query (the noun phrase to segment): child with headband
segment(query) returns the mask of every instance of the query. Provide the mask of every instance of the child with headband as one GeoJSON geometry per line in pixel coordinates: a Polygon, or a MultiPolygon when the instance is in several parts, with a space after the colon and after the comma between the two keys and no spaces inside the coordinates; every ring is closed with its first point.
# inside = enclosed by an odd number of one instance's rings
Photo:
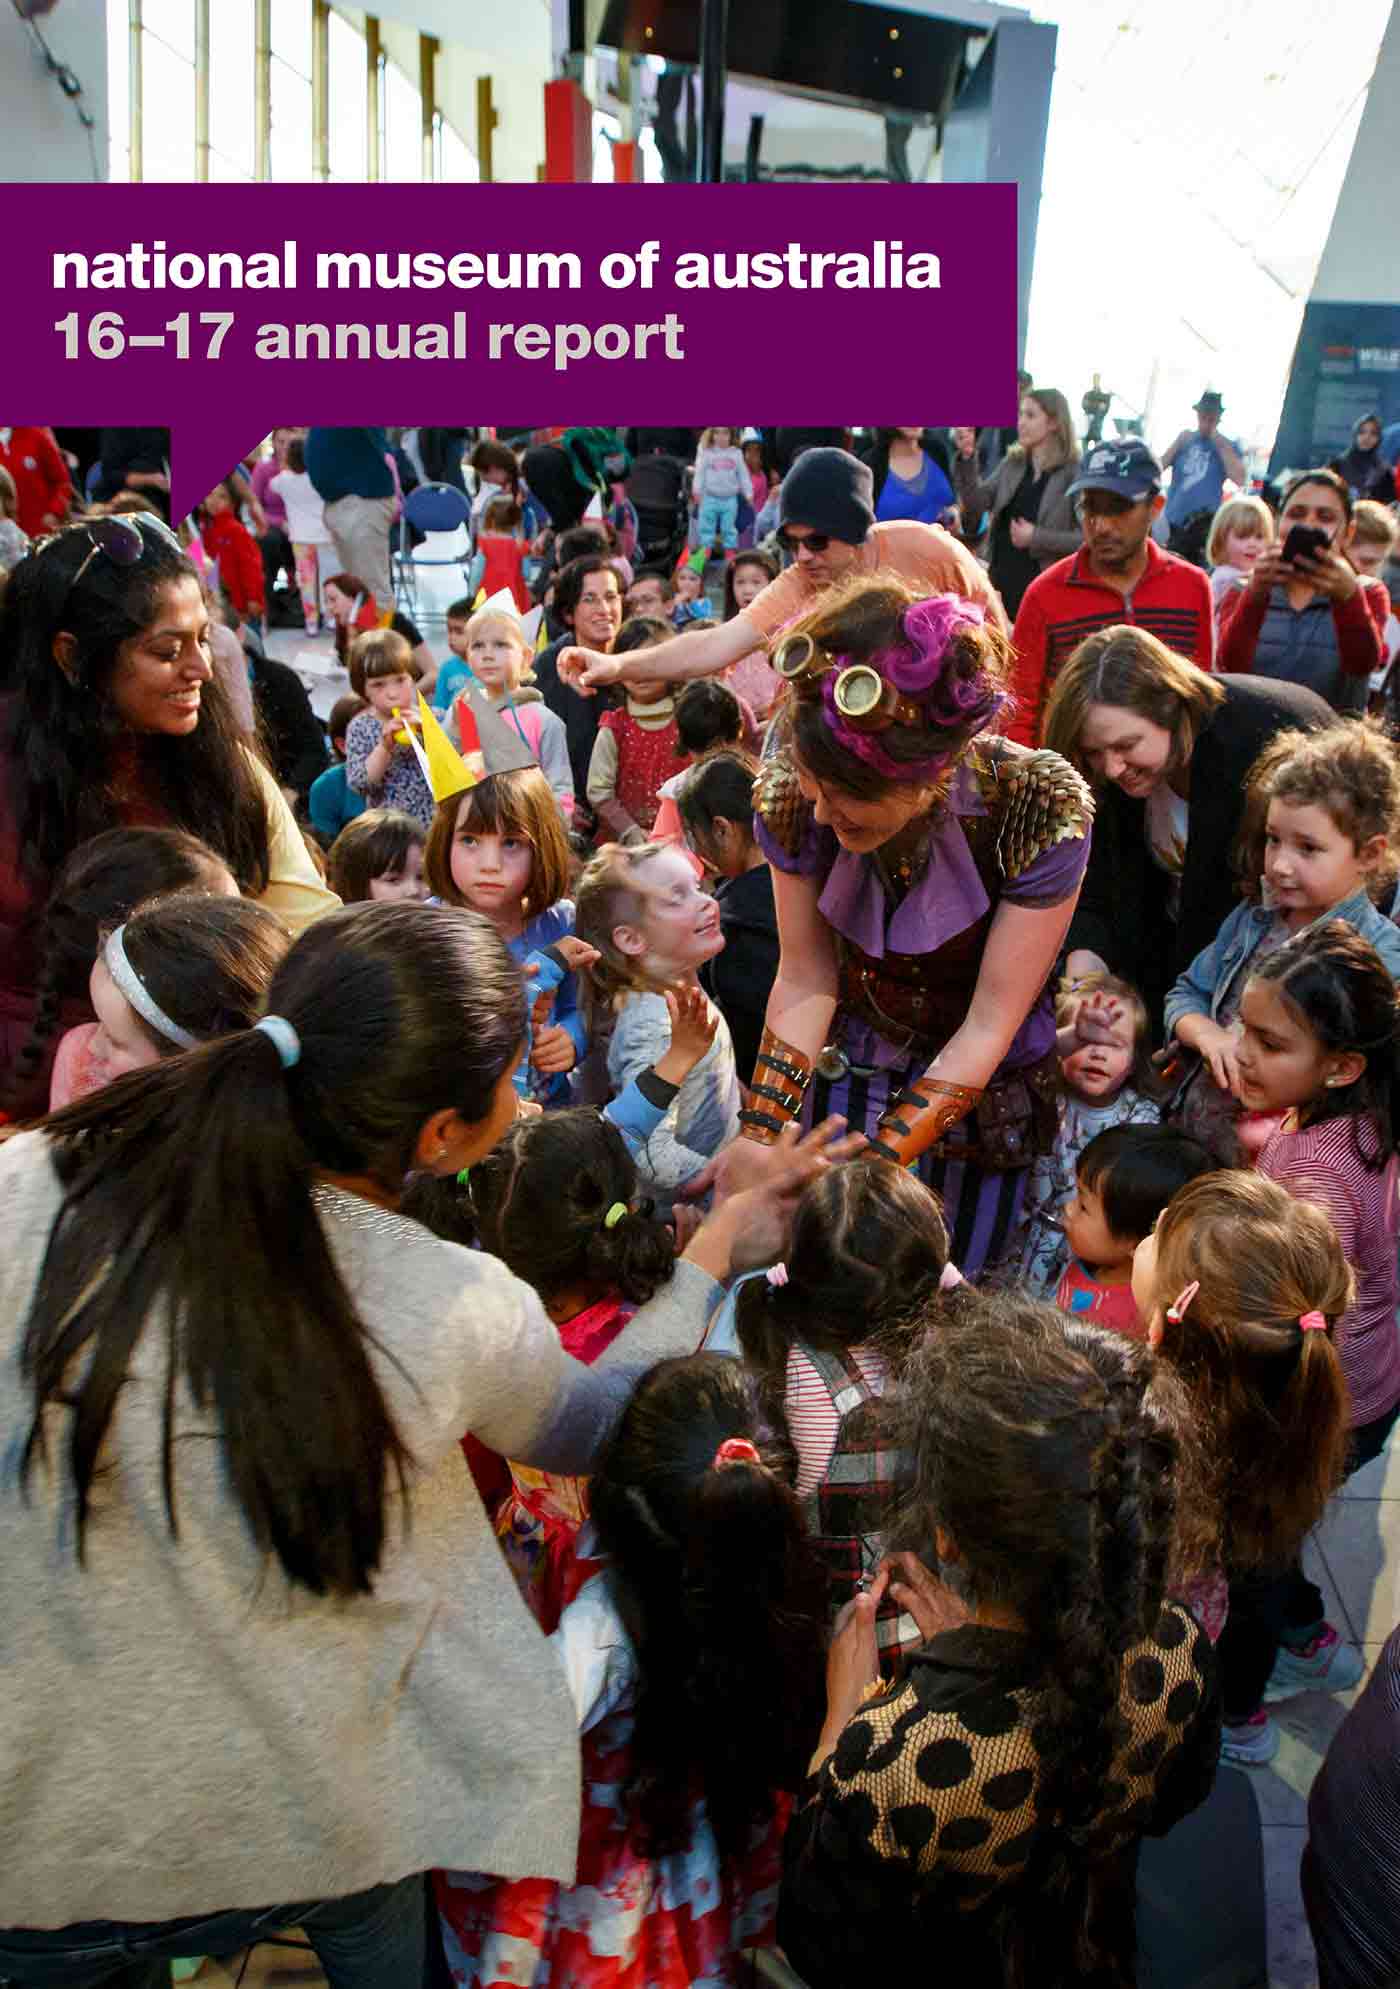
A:
{"type": "MultiPolygon", "coordinates": [[[[1287,1695],[1270,1683],[1282,1640],[1293,1638],[1288,1611],[1302,1545],[1344,1472],[1347,1444],[1347,1388],[1334,1342],[1353,1303],[1354,1283],[1332,1222],[1312,1201],[1295,1201],[1278,1183],[1244,1170],[1219,1170],[1193,1181],[1174,1197],[1134,1256],[1133,1290],[1150,1344],[1185,1386],[1197,1438],[1206,1450],[1207,1497],[1180,1548],[1180,1563],[1204,1587],[1222,1567],[1229,1581],[1229,1614],[1218,1644],[1226,1719],[1221,1758],[1257,1766],[1274,1758],[1280,1738],[1261,1701],[1287,1695]]],[[[1290,1662],[1308,1670],[1313,1684],[1334,1690],[1349,1665],[1353,1684],[1361,1668],[1354,1652],[1321,1622],[1290,1662]]]]}
{"type": "Polygon", "coordinates": [[[686,1989],[741,1980],[740,1950],[773,1939],[783,1826],[822,1715],[823,1589],[791,1487],[790,1459],[740,1362],[702,1354],[660,1362],[639,1383],[590,1479],[591,1509],[561,1616],[541,1622],[573,1691],[580,1721],[584,1806],[575,1885],[456,1872],[435,1875],[447,1960],[454,1982],[480,1989],[505,1983],[569,1983],[593,1989],[686,1989]]]}
{"type": "Polygon", "coordinates": [[[290,944],[291,935],[267,909],[238,897],[204,897],[184,892],[142,908],[109,933],[92,969],[89,992],[97,1020],[80,1072],[71,1078],[65,1102],[87,1095],[118,1078],[226,1034],[253,1026],[262,1010],[269,985],[290,944]]]}

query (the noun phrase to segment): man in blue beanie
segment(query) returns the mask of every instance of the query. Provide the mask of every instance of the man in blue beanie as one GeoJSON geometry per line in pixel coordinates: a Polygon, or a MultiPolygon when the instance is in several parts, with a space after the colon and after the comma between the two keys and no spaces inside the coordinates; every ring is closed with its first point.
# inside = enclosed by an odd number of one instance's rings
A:
{"type": "Polygon", "coordinates": [[[982,605],[1001,628],[1007,626],[1000,601],[981,565],[964,546],[940,526],[910,521],[875,523],[871,470],[845,449],[816,446],[795,457],[781,488],[778,538],[793,562],[738,615],[703,632],[690,632],[642,652],[615,658],[575,647],[562,651],[558,661],[559,676],[587,695],[612,682],[641,676],[675,681],[718,674],[752,652],[765,647],[780,629],[811,608],[824,591],[855,575],[892,570],[921,596],[953,592],[982,605]]]}

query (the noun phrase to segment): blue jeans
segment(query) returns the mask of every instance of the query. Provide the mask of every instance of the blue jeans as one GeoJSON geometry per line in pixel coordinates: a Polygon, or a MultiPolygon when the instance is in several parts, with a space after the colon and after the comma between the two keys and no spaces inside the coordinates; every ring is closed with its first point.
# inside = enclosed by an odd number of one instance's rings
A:
{"type": "Polygon", "coordinates": [[[737,529],[738,499],[736,495],[726,498],[706,497],[702,499],[699,512],[698,539],[701,548],[708,549],[720,535],[726,550],[736,549],[738,536],[737,529]]]}
{"type": "Polygon", "coordinates": [[[427,1878],[417,1875],[337,1900],[254,1910],[235,1910],[155,1924],[96,1921],[54,1930],[0,1929],[0,1980],[18,1985],[54,1985],[54,1989],[170,1989],[169,1959],[179,1956],[231,1954],[285,1928],[302,1927],[332,1989],[420,1989],[428,1973],[427,1878]]]}

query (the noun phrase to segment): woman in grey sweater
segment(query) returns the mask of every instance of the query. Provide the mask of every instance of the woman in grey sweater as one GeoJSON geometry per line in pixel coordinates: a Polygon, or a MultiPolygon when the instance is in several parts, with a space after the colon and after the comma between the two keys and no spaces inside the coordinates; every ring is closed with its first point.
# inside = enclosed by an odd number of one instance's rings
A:
{"type": "Polygon", "coordinates": [[[1067,399],[1056,389],[1030,389],[1021,397],[1016,441],[990,477],[982,479],[976,457],[976,430],[953,429],[953,478],[967,534],[975,533],[984,514],[987,519],[986,557],[991,580],[1001,596],[1009,622],[1013,621],[1029,583],[1050,565],[1078,550],[1081,534],[1068,489],[1076,474],[1080,452],[1067,399]]]}
{"type": "Polygon", "coordinates": [[[494,1259],[441,1241],[397,1213],[406,1171],[459,1172],[486,1152],[514,1114],[520,1019],[519,971],[486,921],[456,909],[380,904],[333,915],[296,943],[274,981],[265,1023],[123,1080],[0,1148],[7,1248],[1,1263],[0,1550],[8,1581],[0,1649],[6,1692],[0,1735],[0,1978],[135,1988],[167,1980],[161,1955],[229,1952],[277,1925],[302,1924],[339,1989],[419,1981],[425,1940],[421,1872],[434,1865],[571,1879],[580,1816],[577,1720],[566,1682],[500,1557],[459,1447],[467,1431],[507,1456],[559,1472],[583,1472],[640,1369],[698,1345],[724,1275],[776,1252],[789,1199],[821,1161],[822,1139],[784,1152],[764,1188],[726,1203],[693,1240],[666,1291],[642,1310],[591,1370],[569,1360],[536,1295],[494,1259]]]}

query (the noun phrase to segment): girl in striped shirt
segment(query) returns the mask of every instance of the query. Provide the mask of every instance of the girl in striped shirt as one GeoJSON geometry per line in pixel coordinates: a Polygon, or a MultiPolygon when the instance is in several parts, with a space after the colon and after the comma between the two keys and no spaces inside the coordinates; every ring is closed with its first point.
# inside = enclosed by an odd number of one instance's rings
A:
{"type": "MultiPolygon", "coordinates": [[[[1380,1454],[1400,1413],[1399,1277],[1397,1271],[1400,1099],[1399,1009],[1395,984],[1375,948],[1348,923],[1333,920],[1312,926],[1258,964],[1242,992],[1237,1060],[1240,1101],[1248,1112],[1286,1115],[1258,1156],[1257,1168],[1299,1201],[1318,1205],[1329,1217],[1355,1281],[1355,1297],[1336,1323],[1335,1339],[1347,1392],[1350,1436],[1345,1468],[1347,1476],[1380,1454]]],[[[1325,1621],[1322,1595],[1295,1559],[1259,1609],[1275,1640],[1272,1670],[1259,1683],[1264,1701],[1282,1700],[1304,1690],[1341,1691],[1360,1682],[1361,1655],[1325,1621]]],[[[1240,1721],[1240,1693],[1233,1694],[1226,1669],[1226,1752],[1240,1721]]],[[[1256,1736],[1261,1733],[1262,1705],[1245,1709],[1256,1736]]]]}
{"type": "MultiPolygon", "coordinates": [[[[961,1282],[948,1262],[949,1240],[938,1200],[913,1174],[878,1161],[856,1160],[828,1171],[811,1184],[798,1204],[787,1264],[740,1282],[711,1327],[706,1350],[740,1354],[757,1376],[765,1411],[790,1440],[796,1459],[795,1489],[826,1571],[832,1616],[874,1574],[884,1553],[884,1528],[901,1459],[879,1408],[928,1318],[926,1301],[946,1282],[961,1282]]],[[[915,1623],[887,1598],[876,1617],[882,1670],[893,1677],[901,1655],[924,1641],[915,1623]]]]}

